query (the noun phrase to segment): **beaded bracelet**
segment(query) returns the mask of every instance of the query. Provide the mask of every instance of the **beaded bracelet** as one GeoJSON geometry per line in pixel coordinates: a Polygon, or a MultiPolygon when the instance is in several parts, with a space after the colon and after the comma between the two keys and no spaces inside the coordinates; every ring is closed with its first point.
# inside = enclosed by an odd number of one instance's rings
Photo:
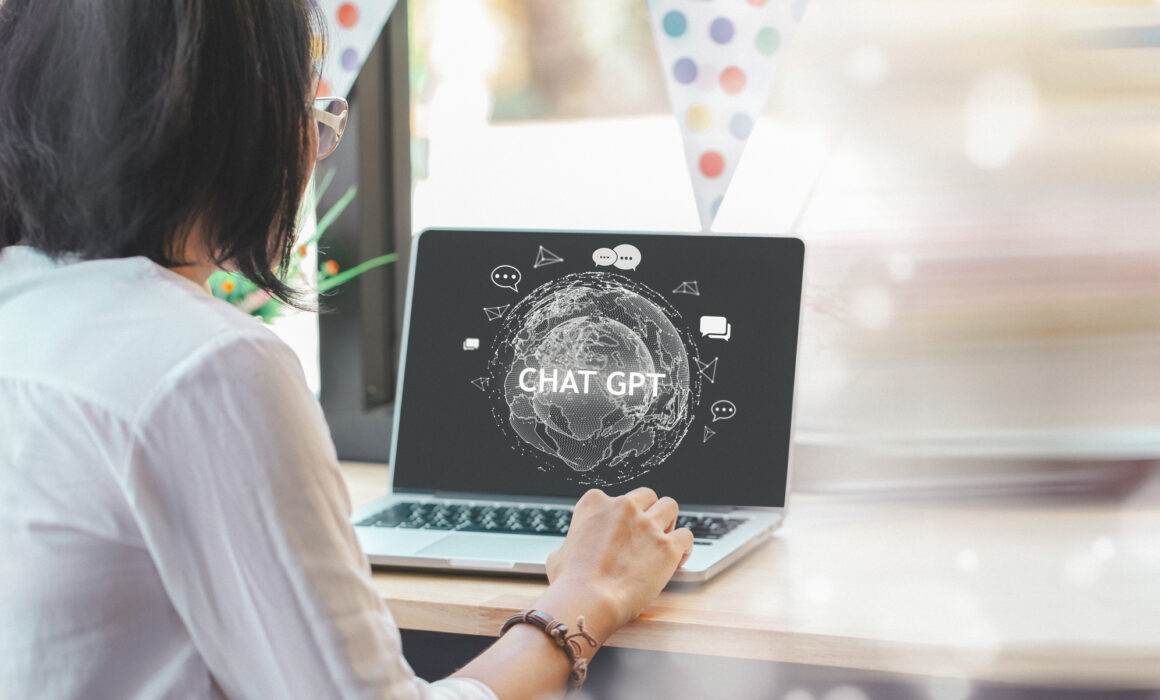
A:
{"type": "Polygon", "coordinates": [[[586,678],[588,661],[581,653],[583,648],[577,638],[581,638],[594,648],[598,646],[598,642],[585,628],[585,620],[582,615],[577,618],[577,632],[570,634],[566,625],[545,612],[533,609],[518,613],[507,620],[500,630],[500,637],[516,624],[529,624],[543,630],[555,644],[564,651],[571,664],[571,670],[569,676],[569,688],[573,690],[580,688],[586,678]]]}

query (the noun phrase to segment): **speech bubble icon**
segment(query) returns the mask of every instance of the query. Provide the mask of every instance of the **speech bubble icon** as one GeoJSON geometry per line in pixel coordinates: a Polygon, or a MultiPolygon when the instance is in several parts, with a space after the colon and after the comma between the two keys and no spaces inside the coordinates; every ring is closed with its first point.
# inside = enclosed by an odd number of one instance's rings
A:
{"type": "Polygon", "coordinates": [[[730,419],[734,417],[737,410],[735,405],[732,401],[726,400],[719,400],[712,404],[710,411],[713,417],[713,422],[730,419]]]}
{"type": "Polygon", "coordinates": [[[518,293],[517,285],[522,280],[522,274],[518,269],[510,265],[502,265],[495,268],[491,274],[491,281],[497,286],[503,288],[508,288],[518,293]]]}
{"type": "Polygon", "coordinates": [[[617,257],[614,263],[615,267],[622,270],[633,270],[641,263],[641,253],[638,248],[630,244],[622,244],[613,249],[617,257]]]}
{"type": "Polygon", "coordinates": [[[729,329],[729,325],[727,317],[721,316],[700,316],[700,332],[702,336],[715,335],[724,335],[729,329]]]}
{"type": "Polygon", "coordinates": [[[592,253],[593,261],[598,266],[608,266],[614,264],[617,260],[617,254],[613,249],[607,248],[599,248],[592,253]]]}

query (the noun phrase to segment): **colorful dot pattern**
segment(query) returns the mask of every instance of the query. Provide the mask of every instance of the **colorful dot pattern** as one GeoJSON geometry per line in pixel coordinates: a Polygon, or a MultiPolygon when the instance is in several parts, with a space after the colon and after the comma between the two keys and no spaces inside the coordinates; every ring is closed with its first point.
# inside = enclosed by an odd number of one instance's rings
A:
{"type": "MultiPolygon", "coordinates": [[[[329,44],[323,57],[322,78],[319,83],[318,95],[347,96],[368,54],[379,36],[393,6],[393,2],[365,0],[310,0],[326,19],[329,44]]],[[[318,53],[317,48],[312,46],[313,53],[318,53]]]]}
{"type": "Polygon", "coordinates": [[[754,0],[722,2],[675,0],[647,0],[658,50],[665,71],[670,97],[684,138],[686,154],[704,230],[708,230],[719,209],[735,169],[770,92],[787,39],[801,17],[807,0],[754,0]]]}
{"type": "Polygon", "coordinates": [[[772,55],[779,49],[781,41],[780,35],[776,28],[772,27],[764,27],[756,33],[755,43],[757,50],[764,55],[772,55]]]}
{"type": "Polygon", "coordinates": [[[724,170],[725,166],[725,161],[722,155],[716,151],[712,150],[708,150],[703,153],[699,161],[699,170],[706,178],[715,178],[720,176],[724,170]]]}
{"type": "Polygon", "coordinates": [[[712,124],[712,119],[710,110],[704,104],[695,104],[690,107],[686,113],[686,122],[689,129],[696,132],[702,132],[707,130],[712,124]]]}
{"type": "Polygon", "coordinates": [[[677,82],[684,84],[692,83],[697,78],[697,66],[690,58],[681,58],[674,63],[673,68],[673,75],[677,82]]]}

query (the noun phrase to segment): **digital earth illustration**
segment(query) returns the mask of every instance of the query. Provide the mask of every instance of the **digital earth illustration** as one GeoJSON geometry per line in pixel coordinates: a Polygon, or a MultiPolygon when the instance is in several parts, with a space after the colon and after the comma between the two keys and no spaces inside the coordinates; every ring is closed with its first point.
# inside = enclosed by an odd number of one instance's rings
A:
{"type": "Polygon", "coordinates": [[[585,272],[565,276],[537,287],[506,314],[488,368],[488,384],[493,416],[516,450],[535,456],[545,471],[553,471],[586,485],[609,486],[636,478],[666,459],[680,444],[691,424],[700,393],[695,361],[696,346],[672,320],[681,316],[662,296],[645,286],[620,275],[604,272],[585,272]]]}

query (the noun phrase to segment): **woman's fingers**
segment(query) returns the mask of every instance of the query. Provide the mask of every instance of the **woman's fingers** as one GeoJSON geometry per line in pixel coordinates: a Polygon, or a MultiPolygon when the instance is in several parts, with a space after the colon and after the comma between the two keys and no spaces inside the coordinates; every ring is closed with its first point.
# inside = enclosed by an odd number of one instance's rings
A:
{"type": "Polygon", "coordinates": [[[640,487],[624,495],[624,498],[633,503],[643,510],[647,510],[658,501],[658,497],[655,491],[648,487],[640,487]]]}
{"type": "Polygon", "coordinates": [[[668,496],[659,499],[646,510],[646,514],[655,522],[667,533],[673,529],[679,510],[677,502],[668,496]]]}
{"type": "Polygon", "coordinates": [[[673,540],[675,545],[682,551],[691,551],[694,543],[694,538],[693,534],[689,528],[682,527],[674,530],[668,535],[673,540]]]}
{"type": "Polygon", "coordinates": [[[672,539],[675,549],[683,553],[681,558],[678,564],[678,568],[684,565],[692,553],[694,544],[694,537],[691,531],[687,528],[678,528],[667,535],[672,539]]]}

